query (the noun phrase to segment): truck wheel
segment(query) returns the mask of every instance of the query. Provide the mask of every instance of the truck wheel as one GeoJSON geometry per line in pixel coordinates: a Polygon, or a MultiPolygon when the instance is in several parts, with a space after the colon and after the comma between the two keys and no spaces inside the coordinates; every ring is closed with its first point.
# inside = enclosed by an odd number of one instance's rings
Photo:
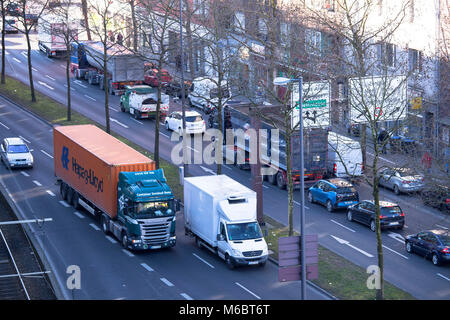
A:
{"type": "Polygon", "coordinates": [[[103,215],[102,214],[101,223],[102,230],[105,234],[109,234],[110,233],[108,225],[109,225],[108,220],[108,218],[107,218],[103,215]]]}
{"type": "Polygon", "coordinates": [[[120,103],[120,108],[122,112],[125,112],[126,111],[122,103],[120,103]]]}
{"type": "Polygon", "coordinates": [[[79,201],[77,200],[79,200],[79,196],[78,192],[77,192],[74,190],[71,203],[75,210],[78,210],[80,207],[79,201]]]}
{"type": "Polygon", "coordinates": [[[230,270],[235,268],[235,266],[232,260],[228,254],[226,254],[225,261],[227,266],[230,270]]]}
{"type": "Polygon", "coordinates": [[[196,244],[199,249],[202,249],[202,245],[201,241],[199,237],[196,237],[195,242],[196,240],[196,244]]]}
{"type": "Polygon", "coordinates": [[[136,110],[135,109],[133,114],[135,119],[138,120],[140,119],[139,113],[140,112],[136,110]]]}
{"type": "Polygon", "coordinates": [[[60,193],[63,200],[66,200],[67,198],[67,186],[63,181],[60,185],[60,193]]]}
{"type": "Polygon", "coordinates": [[[269,175],[267,176],[268,182],[272,184],[272,185],[276,185],[277,181],[276,180],[276,175],[278,174],[273,174],[275,175],[269,175]]]}
{"type": "Polygon", "coordinates": [[[74,192],[74,190],[70,187],[68,187],[67,190],[67,201],[69,204],[72,203],[72,199],[74,192]]]}
{"type": "Polygon", "coordinates": [[[284,180],[283,175],[281,172],[278,172],[276,176],[276,178],[277,186],[281,189],[286,189],[286,184],[284,180]]]}
{"type": "Polygon", "coordinates": [[[126,249],[128,249],[128,238],[126,232],[123,232],[122,235],[122,246],[126,249]]]}

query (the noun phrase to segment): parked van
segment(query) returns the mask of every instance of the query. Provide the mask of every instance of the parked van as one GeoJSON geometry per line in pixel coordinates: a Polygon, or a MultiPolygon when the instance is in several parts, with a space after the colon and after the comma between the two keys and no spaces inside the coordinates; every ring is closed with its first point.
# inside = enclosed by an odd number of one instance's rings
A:
{"type": "MultiPolygon", "coordinates": [[[[193,80],[191,90],[188,95],[189,105],[197,107],[201,109],[207,114],[209,114],[217,103],[218,101],[218,85],[217,87],[218,80],[217,78],[205,77],[201,77],[193,80]]],[[[225,101],[231,98],[229,90],[227,81],[222,81],[221,88],[222,86],[222,97],[225,101]]]]}
{"type": "Polygon", "coordinates": [[[18,33],[18,20],[16,17],[10,16],[6,16],[5,19],[5,33],[18,33]]]}
{"type": "Polygon", "coordinates": [[[340,135],[334,132],[329,132],[328,139],[328,155],[327,170],[329,175],[340,177],[353,177],[362,175],[363,168],[362,153],[360,143],[357,141],[342,135],[340,135]]]}

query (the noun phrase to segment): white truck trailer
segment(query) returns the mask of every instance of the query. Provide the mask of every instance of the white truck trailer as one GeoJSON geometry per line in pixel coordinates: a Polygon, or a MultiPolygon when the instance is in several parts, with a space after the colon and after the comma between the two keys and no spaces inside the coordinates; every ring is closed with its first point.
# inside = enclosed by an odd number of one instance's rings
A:
{"type": "MultiPolygon", "coordinates": [[[[66,40],[65,41],[67,30],[67,24],[62,17],[54,14],[46,14],[40,16],[38,20],[38,44],[39,50],[45,53],[49,58],[60,57],[64,57],[68,54],[66,40]]],[[[69,22],[70,37],[68,39],[69,41],[73,41],[77,39],[78,31],[80,24],[78,19],[74,19],[69,22]]]]}
{"type": "Polygon", "coordinates": [[[328,174],[338,177],[347,178],[358,177],[362,175],[363,171],[363,166],[361,146],[359,142],[348,137],[333,132],[329,132],[328,137],[328,155],[327,168],[328,174]]]}
{"type": "Polygon", "coordinates": [[[268,258],[268,248],[257,220],[257,200],[255,192],[225,175],[211,175],[207,176],[188,177],[184,179],[184,205],[185,233],[195,237],[198,246],[207,248],[226,262],[227,266],[231,269],[239,265],[257,265],[264,266],[268,258]]]}

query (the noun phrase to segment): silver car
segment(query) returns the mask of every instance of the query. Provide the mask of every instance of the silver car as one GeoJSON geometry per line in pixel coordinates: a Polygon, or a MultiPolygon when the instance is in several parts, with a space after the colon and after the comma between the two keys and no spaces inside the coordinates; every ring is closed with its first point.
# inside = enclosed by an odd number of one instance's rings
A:
{"type": "Polygon", "coordinates": [[[379,172],[379,185],[385,187],[392,189],[397,196],[401,193],[418,192],[422,190],[424,186],[424,179],[422,175],[414,174],[410,169],[398,168],[386,168],[379,172]]]}
{"type": "Polygon", "coordinates": [[[29,168],[33,167],[34,161],[33,157],[29,149],[25,143],[21,138],[5,138],[2,142],[0,146],[0,156],[1,160],[7,167],[12,168],[29,168]]]}

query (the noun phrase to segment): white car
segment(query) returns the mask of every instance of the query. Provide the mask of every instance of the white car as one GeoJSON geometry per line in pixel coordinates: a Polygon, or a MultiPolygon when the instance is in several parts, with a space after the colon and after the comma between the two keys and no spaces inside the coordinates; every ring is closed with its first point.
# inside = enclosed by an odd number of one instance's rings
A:
{"type": "Polygon", "coordinates": [[[1,160],[7,167],[12,168],[28,168],[33,167],[34,160],[29,148],[21,138],[5,138],[2,142],[0,146],[0,156],[1,160]]]}
{"type": "MultiPolygon", "coordinates": [[[[186,123],[186,134],[196,134],[200,133],[203,134],[206,130],[206,124],[201,114],[195,111],[185,111],[186,123]]],[[[177,132],[182,136],[182,126],[183,128],[182,119],[182,111],[175,111],[168,116],[165,120],[165,126],[167,130],[171,130],[177,132]]]]}

